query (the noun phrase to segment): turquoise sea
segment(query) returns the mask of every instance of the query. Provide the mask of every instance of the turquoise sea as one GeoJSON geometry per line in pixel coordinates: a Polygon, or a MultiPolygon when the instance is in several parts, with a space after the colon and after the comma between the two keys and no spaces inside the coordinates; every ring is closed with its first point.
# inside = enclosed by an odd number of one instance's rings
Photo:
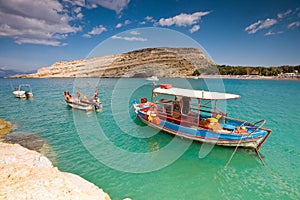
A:
{"type": "Polygon", "coordinates": [[[118,199],[130,198],[134,200],[149,199],[300,199],[300,82],[283,80],[240,80],[226,79],[221,82],[214,79],[161,79],[158,83],[171,83],[175,86],[190,87],[197,89],[213,89],[241,95],[240,99],[228,101],[226,105],[226,111],[231,117],[244,119],[253,122],[263,119],[267,120],[265,127],[270,128],[273,132],[260,149],[265,166],[253,151],[207,145],[195,142],[179,139],[147,127],[134,116],[131,105],[132,101],[141,97],[151,98],[151,83],[143,79],[0,79],[0,118],[15,122],[17,128],[13,131],[28,133],[36,133],[45,139],[53,149],[55,156],[50,157],[54,163],[60,170],[77,174],[98,186],[108,193],[113,200],[118,199]],[[85,112],[69,108],[64,101],[63,92],[67,90],[74,94],[77,90],[77,86],[81,87],[81,92],[92,96],[95,85],[100,89],[99,95],[103,103],[103,110],[99,112],[85,112]],[[12,93],[13,89],[23,82],[32,85],[34,96],[33,100],[23,100],[15,98],[12,93]]]}

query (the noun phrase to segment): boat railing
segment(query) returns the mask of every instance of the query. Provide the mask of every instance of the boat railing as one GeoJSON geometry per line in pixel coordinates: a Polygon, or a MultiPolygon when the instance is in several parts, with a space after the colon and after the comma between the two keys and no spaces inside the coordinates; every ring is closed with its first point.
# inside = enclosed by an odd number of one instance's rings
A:
{"type": "Polygon", "coordinates": [[[176,123],[176,124],[183,125],[194,126],[198,126],[198,124],[197,117],[193,116],[194,115],[189,115],[183,114],[179,112],[175,112],[175,110],[173,113],[165,112],[160,109],[158,111],[158,115],[160,118],[164,118],[168,121],[172,121],[176,123]],[[174,116],[178,116],[179,117],[174,117],[174,116]]]}
{"type": "Polygon", "coordinates": [[[254,127],[253,132],[252,130],[249,134],[248,132],[248,135],[251,135],[261,128],[263,127],[266,122],[266,120],[260,120],[258,121],[254,123],[253,123],[251,127],[254,127]],[[259,126],[255,126],[260,123],[261,123],[259,126]]]}

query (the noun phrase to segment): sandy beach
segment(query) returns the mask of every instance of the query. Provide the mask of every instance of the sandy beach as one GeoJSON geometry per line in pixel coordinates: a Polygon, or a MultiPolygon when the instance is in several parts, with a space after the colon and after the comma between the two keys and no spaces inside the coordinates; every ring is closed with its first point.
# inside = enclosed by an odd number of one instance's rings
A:
{"type": "MultiPolygon", "coordinates": [[[[296,75],[292,77],[284,76],[269,76],[251,75],[201,75],[197,77],[200,78],[211,78],[228,79],[234,79],[257,80],[292,80],[299,81],[300,79],[300,75],[296,75]]],[[[193,76],[190,78],[195,78],[195,76],[193,76]]]]}

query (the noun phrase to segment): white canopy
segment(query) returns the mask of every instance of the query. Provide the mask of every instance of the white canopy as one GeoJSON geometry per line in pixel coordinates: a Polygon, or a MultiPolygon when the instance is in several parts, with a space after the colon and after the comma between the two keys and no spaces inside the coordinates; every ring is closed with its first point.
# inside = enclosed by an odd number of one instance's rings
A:
{"type": "Polygon", "coordinates": [[[187,97],[200,99],[207,100],[224,100],[240,98],[240,95],[227,93],[216,92],[212,92],[201,90],[193,90],[189,89],[175,88],[173,87],[169,89],[163,89],[159,87],[153,90],[153,93],[164,94],[170,95],[177,96],[187,97]]]}

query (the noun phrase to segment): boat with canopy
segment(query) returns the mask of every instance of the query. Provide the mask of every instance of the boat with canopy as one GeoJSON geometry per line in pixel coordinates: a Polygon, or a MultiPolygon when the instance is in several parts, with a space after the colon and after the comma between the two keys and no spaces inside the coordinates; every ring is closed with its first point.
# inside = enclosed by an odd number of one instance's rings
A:
{"type": "Polygon", "coordinates": [[[269,136],[272,131],[263,127],[267,120],[261,120],[254,123],[242,120],[231,118],[225,113],[220,110],[217,105],[219,101],[230,100],[240,98],[240,95],[235,94],[197,90],[178,88],[173,87],[169,84],[161,84],[160,87],[153,88],[152,93],[152,100],[149,102],[147,98],[142,98],[140,102],[134,101],[133,107],[136,114],[143,122],[152,127],[176,136],[205,143],[234,147],[241,147],[259,149],[269,136]]]}
{"type": "Polygon", "coordinates": [[[15,90],[14,89],[13,93],[16,98],[27,98],[25,99],[33,98],[33,94],[31,86],[28,84],[20,84],[17,89],[16,87],[15,90]]]}

